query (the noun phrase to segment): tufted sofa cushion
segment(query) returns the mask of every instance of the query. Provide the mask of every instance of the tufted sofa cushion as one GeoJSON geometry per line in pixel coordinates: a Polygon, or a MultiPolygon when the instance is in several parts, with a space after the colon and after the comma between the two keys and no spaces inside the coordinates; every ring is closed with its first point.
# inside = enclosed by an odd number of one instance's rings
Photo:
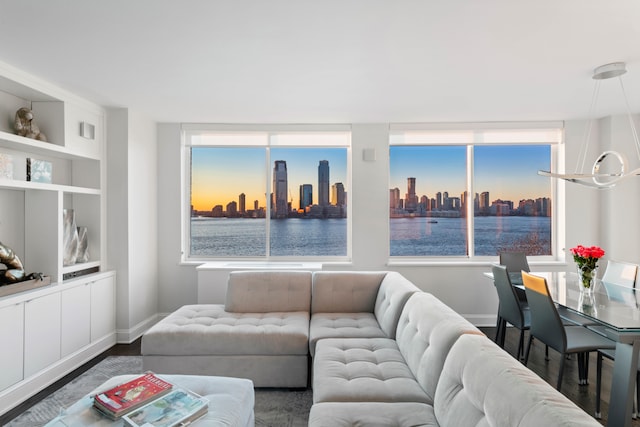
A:
{"type": "Polygon", "coordinates": [[[315,351],[318,340],[325,338],[386,338],[387,336],[380,327],[378,322],[373,313],[316,313],[311,316],[309,347],[311,356],[315,356],[315,351]]]}
{"type": "Polygon", "coordinates": [[[142,344],[142,355],[265,355],[308,355],[308,333],[309,311],[260,313],[231,313],[224,310],[224,306],[199,304],[183,306],[144,333],[142,344]]]}
{"type": "Polygon", "coordinates": [[[428,396],[429,402],[433,402],[439,376],[450,349],[457,339],[464,334],[474,334],[483,335],[481,331],[430,293],[419,292],[412,295],[406,303],[398,324],[396,340],[399,349],[409,368],[428,396]]]}
{"type": "Polygon", "coordinates": [[[225,307],[226,311],[233,312],[256,313],[281,312],[310,311],[312,273],[308,271],[234,271],[229,274],[225,307]]]}
{"type": "Polygon", "coordinates": [[[510,355],[498,347],[495,343],[483,336],[465,335],[458,339],[453,346],[445,363],[437,385],[434,404],[434,412],[440,426],[458,426],[533,427],[550,425],[557,426],[600,426],[598,422],[510,355]]]}
{"type": "Polygon", "coordinates": [[[429,399],[414,377],[405,362],[394,340],[386,338],[372,338],[332,339],[321,339],[317,344],[313,368],[315,373],[313,380],[313,402],[377,401],[386,402],[402,401],[430,403],[429,399]]]}

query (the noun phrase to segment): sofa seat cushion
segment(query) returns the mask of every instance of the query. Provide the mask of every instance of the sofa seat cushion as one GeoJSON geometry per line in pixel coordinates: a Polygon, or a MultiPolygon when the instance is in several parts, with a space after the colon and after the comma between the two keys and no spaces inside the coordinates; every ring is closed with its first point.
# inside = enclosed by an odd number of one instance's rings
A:
{"type": "Polygon", "coordinates": [[[395,403],[363,402],[352,403],[348,402],[327,402],[314,404],[310,410],[308,427],[352,427],[356,426],[377,427],[429,427],[438,426],[432,406],[421,403],[399,402],[395,403]]]}
{"type": "Polygon", "coordinates": [[[344,339],[337,338],[318,340],[314,362],[313,395],[314,403],[323,402],[404,402],[412,402],[431,403],[426,394],[412,375],[394,340],[386,338],[358,338],[344,339]]]}
{"type": "Polygon", "coordinates": [[[326,338],[387,338],[387,336],[381,328],[376,319],[374,313],[316,313],[311,316],[309,348],[312,356],[315,356],[315,350],[316,342],[321,339],[326,338]]]}
{"type": "Polygon", "coordinates": [[[223,305],[187,305],[179,309],[152,327],[142,337],[142,355],[308,355],[309,312],[239,313],[230,313],[225,311],[223,305]]]}

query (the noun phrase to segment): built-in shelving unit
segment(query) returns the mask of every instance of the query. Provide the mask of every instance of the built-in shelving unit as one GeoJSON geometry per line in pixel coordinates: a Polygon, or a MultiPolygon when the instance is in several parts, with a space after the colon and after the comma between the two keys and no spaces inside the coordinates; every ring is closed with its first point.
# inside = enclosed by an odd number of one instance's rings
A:
{"type": "Polygon", "coordinates": [[[115,344],[115,272],[106,271],[106,226],[104,141],[105,137],[105,113],[103,109],[59,88],[0,62],[0,153],[5,169],[0,171],[0,241],[14,250],[22,262],[26,273],[38,272],[50,277],[52,285],[0,297],[0,340],[9,346],[0,356],[0,415],[109,347],[115,344]],[[64,209],[74,209],[76,226],[84,226],[88,228],[89,261],[63,266],[63,213],[64,209]],[[24,106],[34,112],[34,121],[47,138],[46,142],[16,135],[12,128],[16,111],[24,106]],[[27,158],[51,163],[51,182],[37,182],[27,179],[27,158]]]}

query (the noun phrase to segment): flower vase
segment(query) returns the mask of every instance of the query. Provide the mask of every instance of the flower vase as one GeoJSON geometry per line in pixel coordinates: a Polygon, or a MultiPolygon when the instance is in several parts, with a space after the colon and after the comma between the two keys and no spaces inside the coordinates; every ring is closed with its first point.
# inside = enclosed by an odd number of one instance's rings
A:
{"type": "Polygon", "coordinates": [[[598,268],[591,269],[578,267],[577,271],[579,279],[580,301],[583,306],[590,307],[594,305],[594,291],[598,268]]]}

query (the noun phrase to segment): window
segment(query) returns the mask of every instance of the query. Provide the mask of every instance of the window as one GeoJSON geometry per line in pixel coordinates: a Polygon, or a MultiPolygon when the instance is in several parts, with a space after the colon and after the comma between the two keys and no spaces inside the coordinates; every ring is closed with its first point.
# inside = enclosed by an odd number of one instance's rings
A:
{"type": "Polygon", "coordinates": [[[190,208],[185,233],[186,259],[233,258],[310,258],[315,257],[345,259],[349,256],[348,211],[348,162],[350,135],[348,129],[306,130],[296,127],[283,130],[257,130],[243,131],[188,129],[184,132],[185,150],[189,173],[187,195],[190,208]]]}
{"type": "Polygon", "coordinates": [[[554,253],[553,183],[550,179],[537,175],[538,170],[550,170],[556,146],[560,141],[562,130],[558,129],[507,129],[442,130],[392,129],[390,144],[390,196],[389,201],[390,233],[390,256],[395,257],[455,257],[494,256],[505,250],[523,251],[529,255],[550,256],[554,253]]]}

